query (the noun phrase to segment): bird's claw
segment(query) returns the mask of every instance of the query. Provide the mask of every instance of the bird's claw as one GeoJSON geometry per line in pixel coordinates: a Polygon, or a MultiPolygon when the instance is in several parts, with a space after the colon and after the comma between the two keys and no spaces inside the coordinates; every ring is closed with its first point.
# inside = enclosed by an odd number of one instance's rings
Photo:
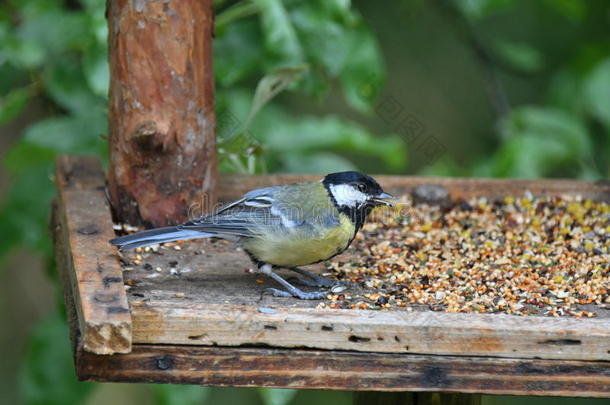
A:
{"type": "Polygon", "coordinates": [[[336,285],[338,281],[334,280],[329,280],[321,277],[314,279],[308,279],[296,277],[290,277],[287,281],[291,283],[309,287],[331,288],[336,285]]]}
{"type": "Polygon", "coordinates": [[[328,292],[323,291],[311,292],[304,292],[296,288],[290,292],[273,288],[266,288],[262,293],[269,293],[276,297],[295,297],[300,299],[309,300],[321,299],[326,298],[328,292]]]}

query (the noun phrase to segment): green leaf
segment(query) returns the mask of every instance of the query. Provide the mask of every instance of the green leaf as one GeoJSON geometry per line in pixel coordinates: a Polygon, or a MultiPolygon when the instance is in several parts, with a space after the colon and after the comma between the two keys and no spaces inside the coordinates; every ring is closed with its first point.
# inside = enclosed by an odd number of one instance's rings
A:
{"type": "Polygon", "coordinates": [[[181,385],[160,384],[158,385],[153,385],[152,388],[156,403],[156,405],[172,405],[176,404],[185,405],[197,405],[204,404],[210,393],[210,389],[208,387],[181,385]]]}
{"type": "Polygon", "coordinates": [[[303,79],[298,82],[296,86],[299,91],[312,98],[315,100],[320,101],[326,96],[331,88],[331,83],[328,76],[322,67],[314,67],[309,70],[308,74],[304,75],[303,79]]]}
{"type": "Polygon", "coordinates": [[[285,405],[289,404],[294,397],[297,391],[293,389],[279,389],[263,388],[259,388],[258,391],[265,405],[285,405]]]}
{"type": "Polygon", "coordinates": [[[262,47],[262,39],[259,27],[255,21],[249,20],[245,20],[234,23],[228,25],[218,33],[213,43],[214,49],[214,72],[217,82],[224,87],[228,87],[235,84],[239,81],[253,75],[262,73],[262,66],[261,62],[264,60],[264,51],[262,47]]]}
{"type": "Polygon", "coordinates": [[[515,69],[523,72],[530,73],[538,71],[543,68],[543,59],[541,53],[536,49],[530,45],[525,43],[521,43],[504,41],[496,41],[494,44],[494,50],[497,56],[515,69]]]}
{"type": "Polygon", "coordinates": [[[586,16],[587,12],[587,2],[580,0],[545,0],[544,4],[548,9],[552,9],[566,17],[570,18],[571,20],[578,21],[582,20],[586,16]]]}
{"type": "Polygon", "coordinates": [[[33,68],[41,66],[46,57],[46,53],[43,46],[33,41],[28,41],[18,40],[14,38],[11,38],[4,43],[4,48],[2,51],[4,57],[16,66],[27,68],[33,68]]]}
{"type": "Polygon", "coordinates": [[[265,105],[274,97],[287,88],[292,84],[300,79],[302,75],[308,68],[306,65],[297,65],[277,69],[263,77],[258,84],[254,95],[250,112],[242,127],[242,131],[246,131],[249,127],[256,115],[261,109],[265,105]]]}
{"type": "Polygon", "coordinates": [[[279,60],[279,64],[289,64],[302,63],[304,59],[303,51],[293,25],[282,1],[280,0],[253,0],[259,6],[266,48],[270,54],[276,56],[279,60]]]}
{"type": "Polygon", "coordinates": [[[35,11],[29,12],[25,11],[23,15],[24,19],[23,23],[19,25],[18,34],[20,38],[41,44],[48,53],[55,53],[69,49],[82,49],[89,42],[87,20],[84,14],[80,12],[72,12],[64,9],[55,11],[47,10],[41,12],[35,11]]]}
{"type": "Polygon", "coordinates": [[[216,112],[219,116],[224,111],[229,111],[239,119],[245,119],[252,105],[252,90],[241,87],[235,87],[217,93],[216,101],[216,112]]]}
{"type": "MultiPolygon", "coordinates": [[[[6,60],[2,50],[0,47],[0,94],[6,95],[12,90],[18,87],[26,87],[30,80],[31,79],[27,72],[17,67],[10,63],[3,63],[3,60],[6,60]]],[[[2,43],[2,39],[0,37],[0,43],[2,43]]]]}
{"type": "Polygon", "coordinates": [[[101,136],[107,133],[107,124],[105,114],[93,111],[86,115],[45,119],[37,122],[26,129],[23,136],[24,141],[41,148],[45,148],[56,153],[91,154],[100,154],[101,150],[106,146],[101,136]]]}
{"type": "Polygon", "coordinates": [[[11,251],[18,243],[13,237],[15,231],[11,223],[5,220],[6,213],[0,211],[0,274],[6,269],[5,263],[3,263],[4,260],[11,251]]]}
{"type": "Polygon", "coordinates": [[[256,405],[262,405],[262,402],[256,388],[251,388],[243,387],[245,388],[225,387],[210,387],[211,394],[205,404],[201,405],[256,405]]]}
{"type": "Polygon", "coordinates": [[[215,17],[215,29],[217,34],[223,31],[226,27],[231,25],[238,20],[257,13],[259,9],[257,5],[251,1],[244,0],[234,4],[220,13],[217,13],[215,17]]]}
{"type": "Polygon", "coordinates": [[[298,390],[294,399],[289,403],[292,405],[310,405],[314,404],[319,405],[350,405],[354,404],[353,393],[349,391],[318,390],[317,390],[298,390]]]}
{"type": "Polygon", "coordinates": [[[89,41],[87,21],[84,13],[72,12],[51,8],[24,7],[21,14],[22,22],[18,25],[12,46],[11,59],[16,63],[29,68],[40,67],[49,61],[50,56],[72,49],[83,49],[89,41]]]}
{"type": "Polygon", "coordinates": [[[507,141],[498,152],[495,164],[494,175],[500,177],[529,178],[538,178],[548,176],[561,164],[571,160],[567,155],[566,146],[557,139],[543,139],[532,136],[523,136],[507,141]]]}
{"type": "Polygon", "coordinates": [[[107,45],[96,44],[86,50],[83,57],[83,69],[86,80],[90,90],[96,95],[106,98],[108,97],[108,93],[110,77],[109,77],[108,52],[107,45]]]}
{"type": "Polygon", "coordinates": [[[320,5],[326,7],[330,10],[336,13],[344,16],[348,16],[351,10],[351,0],[322,0],[320,5]]]}
{"type": "Polygon", "coordinates": [[[375,99],[380,92],[384,80],[385,74],[380,48],[376,40],[370,31],[365,26],[361,25],[353,31],[349,37],[349,55],[345,64],[345,68],[340,77],[343,93],[346,100],[352,107],[362,112],[370,112],[373,107],[375,99]]]}
{"type": "Polygon", "coordinates": [[[0,221],[8,232],[3,236],[8,239],[9,246],[23,244],[39,252],[51,255],[51,245],[48,233],[48,212],[51,200],[55,194],[54,187],[50,179],[52,171],[52,162],[38,162],[36,166],[31,166],[21,172],[13,174],[10,188],[7,196],[0,208],[0,221]]]}
{"type": "Polygon", "coordinates": [[[97,44],[106,44],[108,37],[108,26],[106,16],[106,0],[81,0],[85,10],[86,23],[88,30],[94,37],[97,44]]]}
{"type": "Polygon", "coordinates": [[[68,333],[68,326],[65,320],[59,315],[56,310],[51,315],[36,326],[29,340],[21,380],[22,397],[27,405],[52,405],[75,404],[83,403],[95,385],[91,383],[79,382],[76,378],[68,333]]]}
{"type": "Polygon", "coordinates": [[[592,159],[592,148],[586,127],[577,117],[557,109],[533,107],[524,107],[514,110],[502,124],[502,130],[505,136],[506,140],[498,152],[494,173],[497,176],[509,177],[532,178],[561,174],[574,176],[580,169],[580,162],[592,159]]]}
{"type": "Polygon", "coordinates": [[[67,55],[56,63],[48,66],[45,73],[46,83],[46,88],[53,100],[68,111],[77,114],[86,114],[93,110],[106,108],[104,99],[94,94],[90,89],[76,57],[73,55],[67,55]]]}
{"type": "Polygon", "coordinates": [[[80,3],[88,10],[94,10],[96,13],[99,9],[100,10],[104,11],[107,3],[106,0],[80,0],[80,3]]]}
{"type": "Polygon", "coordinates": [[[317,65],[323,67],[331,77],[337,77],[344,68],[350,51],[350,42],[352,27],[345,26],[342,21],[333,15],[334,10],[323,7],[316,1],[301,2],[295,7],[290,10],[290,15],[298,34],[309,61],[315,66],[317,65]]]}
{"type": "Polygon", "coordinates": [[[319,117],[313,116],[304,116],[294,117],[281,108],[271,103],[261,110],[247,132],[240,132],[241,119],[248,111],[248,95],[243,92],[224,92],[219,96],[217,106],[218,128],[220,144],[219,155],[222,167],[226,170],[246,171],[248,157],[254,155],[257,160],[257,168],[262,168],[264,162],[270,171],[289,171],[293,172],[314,170],[315,161],[327,168],[332,166],[331,158],[334,154],[339,157],[334,165],[338,168],[357,167],[363,170],[387,170],[393,172],[403,171],[406,165],[406,146],[403,139],[396,135],[376,136],[360,125],[334,116],[319,117]],[[230,154],[235,155],[242,160],[241,167],[226,163],[230,154]],[[225,136],[232,133],[232,137],[225,136]]]}
{"type": "Polygon", "coordinates": [[[297,173],[313,173],[324,174],[343,171],[359,170],[356,166],[346,158],[335,153],[327,152],[321,152],[310,154],[304,154],[300,152],[292,153],[289,152],[281,156],[282,168],[282,172],[297,173]]]}
{"type": "Polygon", "coordinates": [[[0,97],[0,126],[1,126],[11,121],[21,113],[27,104],[32,94],[31,88],[27,87],[13,88],[10,92],[3,97],[0,97]]]}
{"type": "Polygon", "coordinates": [[[4,158],[4,166],[13,174],[15,174],[30,170],[35,167],[46,164],[52,164],[56,155],[53,151],[48,148],[39,146],[23,140],[23,137],[11,147],[7,152],[4,158]]]}
{"type": "Polygon", "coordinates": [[[504,11],[514,6],[514,0],[452,0],[455,6],[469,19],[474,21],[482,19],[498,12],[504,11]]]}
{"type": "Polygon", "coordinates": [[[582,93],[582,84],[583,80],[582,75],[578,74],[571,69],[563,69],[554,74],[551,80],[548,91],[548,103],[556,107],[575,113],[580,114],[584,109],[585,102],[586,97],[577,96],[582,93]]]}
{"type": "Polygon", "coordinates": [[[610,137],[610,57],[599,63],[589,75],[586,79],[584,86],[584,92],[586,103],[589,113],[605,125],[607,130],[607,133],[610,137]]]}
{"type": "Polygon", "coordinates": [[[581,121],[575,116],[558,109],[535,107],[522,107],[513,111],[507,120],[502,123],[502,129],[508,137],[527,136],[531,136],[549,140],[558,139],[564,144],[571,155],[576,156],[583,156],[590,155],[592,149],[590,143],[587,130],[581,121]]]}
{"type": "MultiPolygon", "coordinates": [[[[469,177],[469,172],[465,169],[463,165],[459,165],[454,161],[450,158],[444,156],[434,161],[431,165],[425,166],[419,173],[425,176],[457,177],[469,177]]],[[[488,174],[479,177],[490,177],[492,173],[486,173],[488,174]]]]}
{"type": "Polygon", "coordinates": [[[219,157],[219,167],[222,172],[252,173],[266,173],[266,167],[263,157],[263,149],[260,143],[249,130],[243,131],[244,119],[247,115],[252,103],[251,96],[244,91],[226,91],[218,94],[216,106],[218,144],[217,149],[219,157]]]}
{"type": "MultiPolygon", "coordinates": [[[[397,171],[404,169],[406,162],[406,146],[401,138],[396,135],[375,136],[363,127],[357,124],[334,116],[290,118],[278,110],[273,110],[260,117],[252,131],[266,148],[266,156],[271,162],[278,157],[289,156],[291,160],[297,153],[303,156],[309,156],[319,152],[331,152],[340,154],[352,162],[357,161],[361,163],[354,165],[362,169],[369,169],[365,164],[381,163],[386,166],[386,170],[397,171]]],[[[284,170],[283,167],[276,170],[284,170]]]]}

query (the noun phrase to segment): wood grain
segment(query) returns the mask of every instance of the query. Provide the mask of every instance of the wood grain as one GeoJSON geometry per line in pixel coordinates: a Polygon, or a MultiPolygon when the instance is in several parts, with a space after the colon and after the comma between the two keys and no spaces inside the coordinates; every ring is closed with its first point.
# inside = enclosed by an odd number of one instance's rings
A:
{"type": "MultiPolygon", "coordinates": [[[[59,196],[55,219],[57,260],[67,284],[66,300],[75,313],[72,331],[77,370],[80,379],[103,381],[164,382],[192,384],[395,391],[430,391],[528,395],[610,396],[609,326],[607,317],[596,319],[577,319],[541,317],[516,317],[498,314],[452,314],[424,311],[411,313],[396,311],[316,310],[316,302],[261,296],[260,291],[270,285],[256,283],[257,274],[243,274],[248,258],[226,242],[202,241],[183,245],[180,251],[168,248],[142,255],[142,263],[123,274],[130,288],[127,298],[132,308],[129,313],[122,283],[111,282],[120,270],[116,253],[107,242],[113,235],[109,209],[104,201],[103,178],[97,161],[90,158],[63,158],[58,161],[57,177],[59,196]],[[112,291],[124,305],[121,310],[109,310],[113,305],[94,298],[112,291]],[[92,333],[100,324],[109,325],[115,331],[100,341],[100,333],[92,333]],[[130,354],[96,355],[128,350],[131,337],[134,343],[130,354]],[[171,265],[179,272],[169,272],[171,265]]],[[[608,186],[583,183],[582,187],[591,196],[604,197],[608,186]]],[[[565,191],[544,185],[539,190],[556,193],[578,192],[568,186],[565,191]]],[[[396,181],[392,187],[413,187],[409,177],[402,186],[396,181]]]]}
{"type": "Polygon", "coordinates": [[[188,204],[199,197],[213,201],[216,187],[216,157],[214,99],[212,60],[213,13],[211,0],[150,1],[115,0],[107,2],[110,76],[109,108],[110,154],[109,189],[116,217],[126,223],[161,226],[186,220],[188,204]]]}
{"type": "MultiPolygon", "coordinates": [[[[262,344],[279,347],[301,347],[397,353],[416,353],[470,355],[485,355],[526,358],[589,359],[610,360],[610,311],[590,306],[585,309],[599,313],[598,319],[559,318],[540,316],[522,317],[504,314],[448,313],[430,311],[427,306],[415,307],[416,311],[411,313],[395,306],[391,311],[342,310],[314,309],[319,302],[275,297],[263,293],[266,287],[280,287],[263,275],[243,271],[253,266],[247,257],[229,242],[205,240],[184,242],[179,251],[162,247],[156,252],[140,253],[141,261],[138,265],[130,263],[124,276],[130,287],[128,293],[133,319],[133,338],[135,343],[237,346],[247,344],[262,344]]],[[[351,287],[350,294],[361,295],[367,292],[359,287],[351,287]]],[[[137,254],[126,252],[122,258],[129,263],[137,254]]],[[[337,258],[344,261],[349,260],[349,252],[337,258]]],[[[279,273],[288,278],[292,272],[283,270],[279,273]]],[[[313,266],[310,270],[320,272],[323,266],[313,266]]]]}
{"type": "Polygon", "coordinates": [[[285,388],[304,388],[379,391],[432,391],[493,394],[598,397],[610,397],[610,362],[597,362],[488,358],[482,357],[360,353],[356,352],[291,349],[170,346],[136,344],[131,354],[98,356],[85,352],[78,353],[77,372],[79,379],[91,381],[148,382],[226,386],[259,386],[285,388]]]}
{"type": "Polygon", "coordinates": [[[527,358],[598,360],[610,360],[610,321],[606,319],[583,319],[540,317],[521,317],[499,314],[473,314],[426,312],[345,310],[326,310],[273,306],[273,313],[263,313],[260,308],[246,305],[217,304],[187,300],[141,300],[131,296],[134,343],[159,344],[238,346],[255,344],[276,347],[294,347],[392,353],[415,353],[447,355],[489,356],[527,358]]]}
{"type": "Polygon", "coordinates": [[[114,251],[107,242],[114,234],[104,191],[103,175],[99,161],[95,158],[72,158],[63,156],[56,160],[56,179],[58,191],[58,206],[55,217],[55,250],[58,267],[65,269],[69,279],[76,312],[81,343],[85,350],[100,354],[126,353],[131,350],[131,317],[125,292],[121,268],[114,251]]]}
{"type": "MultiPolygon", "coordinates": [[[[227,242],[202,241],[184,243],[181,250],[162,249],[155,253],[142,254],[143,258],[123,276],[131,288],[127,294],[131,309],[133,342],[147,344],[206,345],[234,346],[260,344],[276,347],[304,347],[318,349],[395,353],[406,353],[584,360],[610,360],[610,318],[582,319],[542,317],[521,317],[499,314],[455,314],[427,311],[410,313],[405,311],[319,310],[314,308],[317,302],[262,296],[262,290],[274,284],[263,276],[244,274],[244,268],[251,267],[248,258],[227,242]],[[272,308],[274,314],[262,313],[260,307],[272,308]]],[[[562,193],[561,189],[537,181],[538,190],[552,188],[554,193],[562,193]]],[[[100,248],[106,254],[113,254],[112,248],[100,239],[100,248]]],[[[601,186],[585,183],[581,187],[593,193],[601,186]]],[[[83,200],[74,204],[86,204],[75,208],[82,212],[88,212],[88,201],[83,200]]],[[[399,179],[393,178],[389,184],[395,188],[402,187],[399,179]]],[[[133,260],[134,252],[124,253],[124,261],[133,260]]],[[[574,182],[565,182],[567,192],[572,191],[574,182]]],[[[403,180],[412,186],[413,179],[408,178],[403,180]]],[[[268,182],[274,184],[277,175],[268,182]]],[[[88,188],[86,182],[79,187],[88,188]]],[[[243,177],[245,183],[251,178],[243,177]]]]}
{"type": "MultiPolygon", "coordinates": [[[[451,199],[466,199],[472,197],[486,197],[490,198],[503,197],[507,195],[520,196],[526,191],[530,191],[534,196],[554,196],[563,194],[578,195],[600,201],[610,201],[610,180],[588,181],[557,179],[539,179],[535,180],[517,179],[446,178],[433,177],[373,175],[386,191],[398,195],[410,194],[416,186],[433,184],[445,187],[448,191],[451,199]]],[[[219,198],[225,202],[239,198],[246,192],[252,189],[300,181],[318,180],[322,177],[318,175],[276,174],[277,175],[257,176],[223,175],[219,182],[219,198]]]]}

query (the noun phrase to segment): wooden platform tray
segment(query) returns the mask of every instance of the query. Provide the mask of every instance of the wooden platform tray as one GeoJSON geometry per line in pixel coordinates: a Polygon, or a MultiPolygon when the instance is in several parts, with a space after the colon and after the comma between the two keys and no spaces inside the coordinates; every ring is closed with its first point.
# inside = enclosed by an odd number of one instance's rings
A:
{"type": "MultiPolygon", "coordinates": [[[[102,381],[141,381],[225,385],[366,390],[400,390],[584,396],[610,396],[610,318],[606,312],[598,319],[523,317],[495,314],[453,314],[436,312],[376,311],[315,309],[318,302],[261,296],[261,290],[274,284],[263,276],[243,273],[251,265],[245,255],[226,242],[202,241],[182,244],[180,250],[162,249],[138,259],[139,264],[122,271],[117,252],[107,241],[114,235],[110,213],[104,194],[104,177],[97,159],[87,157],[61,157],[57,163],[58,202],[54,211],[53,224],[58,268],[64,281],[78,378],[102,381]]],[[[383,188],[396,195],[407,193],[419,184],[437,184],[446,187],[452,197],[520,195],[527,189],[535,195],[577,194],[599,200],[610,200],[610,184],[560,180],[545,181],[477,180],[378,176],[383,188]]],[[[221,179],[220,199],[233,200],[253,188],[301,180],[304,176],[277,175],[273,176],[226,176],[221,179]]],[[[124,259],[133,263],[134,255],[124,259]]]]}

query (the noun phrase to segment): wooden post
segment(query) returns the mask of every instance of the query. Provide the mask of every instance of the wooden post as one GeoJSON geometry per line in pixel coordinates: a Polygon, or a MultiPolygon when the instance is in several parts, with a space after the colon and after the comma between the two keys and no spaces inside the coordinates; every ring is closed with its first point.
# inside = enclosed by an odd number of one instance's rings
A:
{"type": "Polygon", "coordinates": [[[191,203],[213,204],[216,174],[214,97],[212,63],[213,12],[212,0],[108,0],[107,7],[109,34],[110,83],[109,106],[110,152],[109,190],[115,216],[122,222],[159,226],[177,223],[186,218],[191,203]]]}

